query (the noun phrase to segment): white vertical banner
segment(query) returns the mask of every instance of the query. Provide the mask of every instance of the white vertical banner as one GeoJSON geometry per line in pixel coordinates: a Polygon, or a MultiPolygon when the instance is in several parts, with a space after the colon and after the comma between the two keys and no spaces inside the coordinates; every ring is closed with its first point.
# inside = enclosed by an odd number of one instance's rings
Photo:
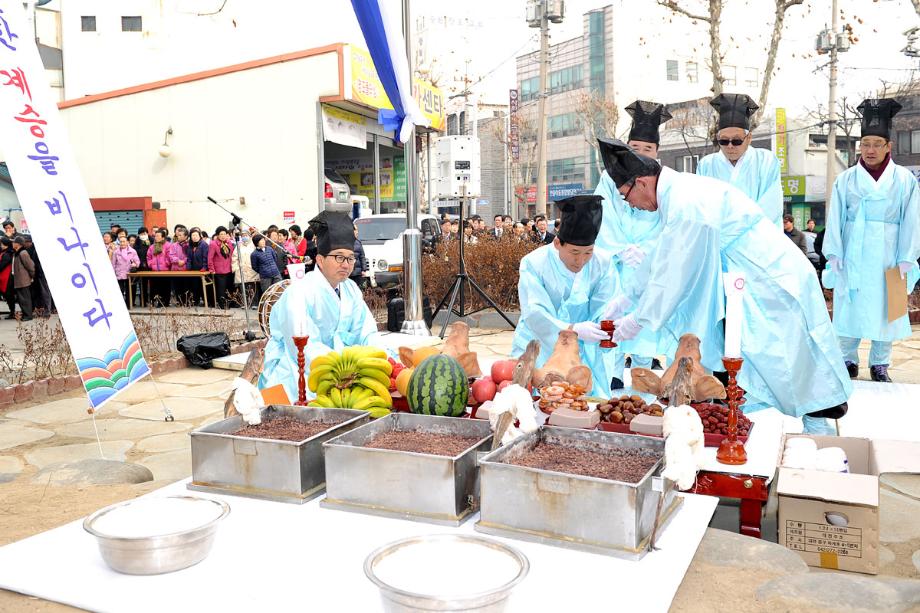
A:
{"type": "Polygon", "coordinates": [[[140,347],[102,239],[90,202],[46,76],[21,0],[0,0],[0,137],[15,189],[43,267],[65,333],[92,407],[97,408],[150,372],[140,347]]]}

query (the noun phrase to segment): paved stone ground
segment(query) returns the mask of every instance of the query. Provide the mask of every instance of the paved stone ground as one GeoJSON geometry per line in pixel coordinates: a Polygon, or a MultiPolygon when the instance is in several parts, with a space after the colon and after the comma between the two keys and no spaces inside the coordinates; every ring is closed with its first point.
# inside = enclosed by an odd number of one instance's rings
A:
{"type": "MultiPolygon", "coordinates": [[[[191,467],[188,431],[222,417],[222,405],[235,372],[220,370],[187,369],[161,376],[156,384],[149,380],[138,384],[93,418],[87,414],[84,396],[74,391],[49,401],[18,406],[0,414],[0,545],[78,518],[117,500],[130,498],[190,475],[191,467]],[[85,460],[127,461],[138,469],[125,471],[125,485],[92,485],[112,482],[113,465],[85,460]],[[163,422],[160,395],[176,416],[176,422],[163,422]],[[131,485],[146,478],[148,468],[154,481],[131,485]],[[96,443],[97,430],[102,443],[96,443]]],[[[710,528],[674,602],[674,611],[746,609],[753,611],[800,610],[853,610],[900,611],[920,608],[920,580],[920,560],[920,476],[895,476],[883,478],[881,501],[881,579],[811,571],[793,554],[781,546],[710,528]]],[[[920,330],[910,339],[896,344],[892,372],[899,382],[920,383],[920,330]]],[[[511,353],[511,332],[473,330],[470,346],[484,359],[507,357],[511,353]]],[[[0,611],[63,611],[69,608],[0,591],[0,611]]]]}

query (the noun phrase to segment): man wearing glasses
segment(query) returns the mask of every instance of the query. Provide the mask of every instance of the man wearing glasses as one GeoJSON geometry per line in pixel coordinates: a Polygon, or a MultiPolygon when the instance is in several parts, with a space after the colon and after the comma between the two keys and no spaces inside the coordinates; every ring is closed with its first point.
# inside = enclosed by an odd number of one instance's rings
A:
{"type": "MultiPolygon", "coordinates": [[[[595,245],[611,254],[622,284],[628,294],[639,296],[647,282],[651,260],[647,257],[656,249],[661,228],[659,216],[655,213],[634,208],[626,204],[609,175],[604,171],[594,194],[604,197],[603,223],[595,245]]],[[[663,104],[637,100],[626,107],[626,111],[632,116],[632,123],[627,143],[637,153],[650,158],[657,158],[660,139],[660,126],[673,117],[663,104]]],[[[618,350],[611,389],[622,389],[626,355],[630,354],[632,367],[654,368],[662,366],[654,358],[658,353],[658,336],[650,330],[643,330],[635,339],[624,342],[618,350]]],[[[611,145],[611,141],[601,138],[598,143],[601,154],[611,145]]]]}
{"type": "Polygon", "coordinates": [[[534,250],[521,260],[518,290],[521,313],[514,335],[512,355],[521,355],[531,339],[540,341],[540,352],[535,365],[540,369],[551,356],[562,330],[571,330],[577,334],[579,355],[582,363],[590,368],[593,376],[592,395],[606,398],[610,395],[612,370],[617,350],[600,348],[599,342],[610,337],[600,327],[601,316],[610,309],[619,287],[616,270],[609,256],[593,251],[602,218],[601,197],[596,195],[579,195],[554,202],[562,217],[560,228],[552,242],[534,250]]]}
{"type": "Polygon", "coordinates": [[[348,214],[323,211],[308,223],[315,234],[317,249],[316,268],[307,273],[302,281],[294,280],[271,310],[270,321],[271,337],[266,345],[263,372],[259,380],[260,389],[283,383],[289,399],[297,399],[297,351],[292,336],[308,335],[309,339],[305,352],[307,376],[310,363],[314,358],[334,350],[340,350],[347,346],[379,344],[376,320],[364,300],[361,290],[350,277],[356,263],[354,225],[348,214]]]}
{"type": "Polygon", "coordinates": [[[674,350],[681,335],[691,332],[701,338],[702,365],[711,370],[720,370],[724,344],[724,271],[744,272],[746,280],[741,349],[744,364],[738,376],[738,383],[747,393],[746,411],[772,406],[789,415],[802,418],[809,433],[834,434],[826,419],[844,415],[852,388],[817,278],[807,259],[766,217],[754,201],[722,182],[661,167],[657,161],[637,154],[627,144],[613,140],[604,155],[605,167],[627,204],[660,215],[661,235],[652,259],[648,282],[634,311],[616,321],[614,340],[630,340],[647,327],[659,334],[660,342],[674,350]]]}
{"type": "Polygon", "coordinates": [[[706,156],[699,161],[697,174],[718,179],[735,186],[758,204],[769,221],[782,229],[783,200],[779,162],[772,151],[751,147],[751,129],[750,118],[759,107],[749,96],[741,94],[720,94],[709,102],[719,113],[718,130],[716,139],[721,151],[706,156]]]}
{"type": "Polygon", "coordinates": [[[888,297],[885,270],[897,268],[909,294],[918,278],[917,259],[920,255],[920,191],[913,173],[891,161],[891,119],[902,107],[894,99],[867,99],[857,107],[862,114],[859,163],[840,174],[835,181],[828,210],[822,251],[829,263],[823,277],[825,286],[834,289],[834,327],[838,335],[846,366],[851,378],[857,378],[859,370],[858,346],[863,338],[872,340],[869,360],[871,380],[881,382],[891,382],[888,372],[893,341],[911,336],[908,314],[890,321],[887,313],[888,297]]]}

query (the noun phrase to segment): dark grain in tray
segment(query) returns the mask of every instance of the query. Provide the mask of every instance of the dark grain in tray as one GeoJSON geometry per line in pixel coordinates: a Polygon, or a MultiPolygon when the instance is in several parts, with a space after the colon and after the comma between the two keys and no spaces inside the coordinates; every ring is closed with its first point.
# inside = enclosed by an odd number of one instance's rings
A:
{"type": "Polygon", "coordinates": [[[478,442],[479,438],[411,430],[403,431],[396,430],[380,433],[369,440],[364,446],[368,448],[381,449],[421,453],[453,457],[468,449],[478,442]]]}
{"type": "Polygon", "coordinates": [[[504,462],[515,465],[552,471],[631,483],[638,483],[648,472],[660,458],[658,454],[630,449],[619,449],[599,451],[590,451],[564,445],[540,442],[532,449],[518,457],[508,458],[504,462]]]}
{"type": "Polygon", "coordinates": [[[317,434],[342,423],[345,419],[305,422],[289,416],[282,416],[262,421],[261,424],[244,426],[232,434],[237,436],[298,442],[303,441],[317,434]]]}

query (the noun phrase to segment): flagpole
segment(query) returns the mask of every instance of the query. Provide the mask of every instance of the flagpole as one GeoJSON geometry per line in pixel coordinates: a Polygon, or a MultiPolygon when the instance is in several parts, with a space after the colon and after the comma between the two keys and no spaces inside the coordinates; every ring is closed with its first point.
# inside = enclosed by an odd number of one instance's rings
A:
{"type": "MultiPolygon", "coordinates": [[[[423,302],[421,290],[422,280],[421,260],[422,254],[422,236],[418,226],[418,159],[416,149],[416,131],[414,125],[404,146],[406,174],[406,209],[407,229],[403,235],[404,265],[403,271],[405,318],[401,329],[402,333],[424,336],[431,335],[423,316],[423,302]]],[[[414,80],[414,65],[412,52],[411,19],[410,0],[402,0],[402,12],[403,28],[409,72],[410,88],[414,80]]]]}

